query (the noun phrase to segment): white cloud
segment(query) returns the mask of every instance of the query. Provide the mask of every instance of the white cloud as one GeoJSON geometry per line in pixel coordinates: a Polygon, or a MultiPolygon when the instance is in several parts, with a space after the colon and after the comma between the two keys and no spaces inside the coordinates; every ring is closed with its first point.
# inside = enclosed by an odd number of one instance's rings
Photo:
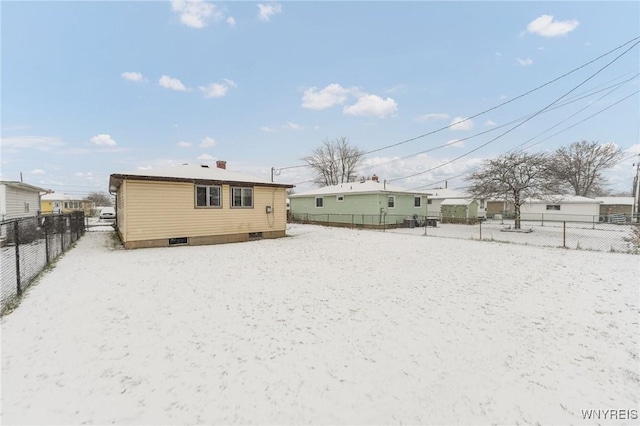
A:
{"type": "Polygon", "coordinates": [[[41,169],[35,169],[31,171],[30,174],[35,175],[44,175],[45,173],[45,171],[41,169]]]}
{"type": "Polygon", "coordinates": [[[462,121],[467,119],[463,117],[456,117],[454,118],[453,118],[450,124],[450,129],[453,130],[469,130],[473,128],[474,126],[472,120],[462,121]]]}
{"type": "Polygon", "coordinates": [[[551,15],[542,15],[531,22],[527,25],[527,30],[529,33],[536,34],[546,37],[553,37],[565,35],[577,28],[580,23],[575,19],[563,21],[554,21],[554,17],[551,15]]]}
{"type": "Polygon", "coordinates": [[[180,80],[176,78],[172,78],[166,75],[163,75],[159,80],[159,85],[165,88],[178,91],[186,91],[187,89],[180,80]]]}
{"type": "Polygon", "coordinates": [[[203,154],[196,158],[199,160],[203,160],[208,161],[214,160],[217,158],[207,154],[203,154]]]}
{"type": "Polygon", "coordinates": [[[268,132],[271,133],[277,131],[274,128],[266,126],[264,126],[259,129],[264,132],[268,132]]]}
{"type": "Polygon", "coordinates": [[[223,79],[224,83],[212,83],[207,86],[200,86],[199,90],[204,93],[205,98],[216,98],[221,97],[226,95],[229,89],[237,87],[237,84],[232,80],[227,79],[223,79]]]}
{"type": "Polygon", "coordinates": [[[319,110],[325,109],[337,105],[341,105],[345,103],[348,97],[355,89],[350,89],[344,88],[338,84],[333,83],[320,90],[315,87],[312,87],[305,91],[303,95],[303,100],[302,107],[310,109],[319,110]]]}
{"type": "Polygon", "coordinates": [[[109,134],[99,134],[90,138],[90,142],[98,146],[114,146],[118,144],[113,140],[109,134]]]}
{"type": "Polygon", "coordinates": [[[449,118],[449,115],[445,113],[429,113],[416,117],[416,121],[423,122],[429,121],[432,120],[441,120],[449,118]]]}
{"type": "Polygon", "coordinates": [[[181,23],[193,28],[202,28],[206,26],[206,22],[209,17],[213,17],[216,21],[222,19],[223,15],[221,11],[213,4],[200,0],[172,0],[172,10],[175,12],[180,14],[180,19],[181,23]]]}
{"type": "Polygon", "coordinates": [[[375,116],[383,118],[396,112],[398,109],[396,102],[391,98],[382,99],[382,98],[376,95],[364,95],[359,98],[355,105],[345,106],[343,109],[344,114],[359,116],[375,116]]]}
{"type": "Polygon", "coordinates": [[[516,61],[517,64],[521,66],[528,66],[533,64],[533,63],[532,59],[528,58],[525,59],[517,58],[516,61]]]}
{"type": "Polygon", "coordinates": [[[126,80],[134,82],[141,82],[145,81],[145,80],[142,74],[138,72],[123,72],[120,76],[126,80]]]}
{"type": "Polygon", "coordinates": [[[259,10],[258,14],[258,18],[263,21],[269,21],[271,17],[276,14],[281,13],[281,5],[277,3],[271,3],[269,4],[258,4],[257,6],[259,10]]]}
{"type": "Polygon", "coordinates": [[[0,146],[3,150],[12,149],[33,148],[45,151],[67,145],[59,137],[33,136],[24,136],[22,137],[6,137],[0,138],[0,146]]]}
{"type": "Polygon", "coordinates": [[[138,170],[142,171],[149,170],[153,169],[153,167],[149,165],[144,165],[146,166],[138,166],[137,169],[138,170]]]}
{"type": "Polygon", "coordinates": [[[199,145],[199,147],[203,148],[207,148],[212,147],[216,145],[216,140],[210,137],[205,137],[199,145]]]}
{"type": "Polygon", "coordinates": [[[93,173],[91,172],[87,172],[85,173],[81,172],[77,172],[76,171],[75,176],[80,177],[85,177],[89,179],[92,179],[93,177],[93,173]]]}
{"type": "Polygon", "coordinates": [[[236,22],[234,18],[230,16],[226,20],[227,24],[231,26],[235,26],[236,24],[236,22]]]}
{"type": "Polygon", "coordinates": [[[490,119],[489,119],[485,121],[484,125],[488,127],[495,126],[498,124],[496,123],[490,119]]]}
{"type": "Polygon", "coordinates": [[[295,123],[289,122],[286,123],[286,124],[282,126],[283,128],[295,130],[299,130],[303,129],[303,127],[295,123]]]}
{"type": "Polygon", "coordinates": [[[178,148],[179,147],[191,147],[193,144],[191,142],[181,141],[177,143],[178,148]]]}
{"type": "Polygon", "coordinates": [[[501,57],[502,55],[502,53],[500,52],[495,52],[495,56],[497,57],[501,57]]]}

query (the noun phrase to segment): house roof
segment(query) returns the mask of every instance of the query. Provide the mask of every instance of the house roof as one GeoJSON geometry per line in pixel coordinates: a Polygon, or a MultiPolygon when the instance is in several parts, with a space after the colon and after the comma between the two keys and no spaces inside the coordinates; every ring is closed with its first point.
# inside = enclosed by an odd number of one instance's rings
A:
{"type": "Polygon", "coordinates": [[[632,206],[634,203],[634,197],[594,197],[595,200],[599,201],[604,205],[627,205],[632,206]]]}
{"type": "Polygon", "coordinates": [[[83,201],[83,197],[75,196],[64,193],[59,193],[55,192],[53,193],[48,193],[41,196],[41,201],[83,201]]]}
{"type": "Polygon", "coordinates": [[[446,199],[441,202],[441,205],[461,205],[466,206],[470,204],[475,201],[472,199],[457,198],[454,198],[450,199],[446,199]]]}
{"type": "Polygon", "coordinates": [[[371,180],[363,182],[352,182],[322,187],[301,193],[292,194],[288,197],[293,198],[326,195],[355,194],[386,193],[404,194],[417,195],[427,195],[426,193],[417,191],[411,191],[401,187],[371,180]]]}
{"type": "Polygon", "coordinates": [[[454,189],[442,188],[432,189],[428,190],[429,194],[429,198],[434,199],[440,199],[445,200],[443,199],[462,198],[471,198],[468,194],[462,191],[454,189]]]}
{"type": "Polygon", "coordinates": [[[291,188],[295,186],[290,184],[275,183],[265,179],[258,178],[254,176],[242,174],[213,166],[186,163],[181,165],[171,167],[145,170],[141,170],[125,173],[115,173],[110,176],[110,187],[118,188],[123,180],[130,179],[139,180],[162,181],[175,181],[211,183],[248,183],[274,187],[280,187],[291,188]]]}
{"type": "Polygon", "coordinates": [[[535,204],[560,203],[563,204],[600,204],[601,202],[597,200],[592,198],[574,195],[566,195],[561,194],[557,195],[550,195],[542,199],[532,199],[530,198],[526,200],[526,203],[535,204]]]}
{"type": "Polygon", "coordinates": [[[22,189],[35,191],[40,192],[45,192],[46,190],[42,188],[32,185],[17,181],[12,181],[0,180],[0,185],[5,185],[11,187],[22,189]]]}

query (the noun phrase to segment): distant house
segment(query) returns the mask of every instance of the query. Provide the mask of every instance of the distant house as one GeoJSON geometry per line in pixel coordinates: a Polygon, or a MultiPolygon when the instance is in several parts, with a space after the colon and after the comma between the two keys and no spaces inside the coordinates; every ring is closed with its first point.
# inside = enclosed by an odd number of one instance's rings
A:
{"type": "Polygon", "coordinates": [[[111,174],[109,184],[110,193],[116,193],[116,228],[125,248],[162,247],[176,245],[196,245],[238,242],[256,239],[285,237],[286,227],[286,190],[294,185],[274,183],[255,177],[228,171],[225,161],[218,161],[216,167],[197,164],[187,164],[161,169],[111,174]]]}
{"type": "Polygon", "coordinates": [[[469,221],[473,221],[477,222],[478,216],[478,201],[468,198],[453,198],[451,199],[446,199],[441,202],[441,219],[443,223],[458,223],[460,222],[469,223],[469,221]]]}
{"type": "MultiPolygon", "coordinates": [[[[439,217],[442,215],[442,211],[441,207],[444,200],[466,200],[464,201],[472,199],[469,194],[459,190],[444,188],[438,188],[429,190],[430,193],[428,203],[428,215],[431,217],[439,217]]],[[[485,199],[476,200],[476,209],[473,218],[485,218],[487,213],[485,209],[485,199]]]]}
{"type": "Polygon", "coordinates": [[[37,216],[40,211],[40,193],[45,192],[42,188],[16,181],[0,181],[0,221],[12,219],[37,216]]]}
{"type": "Polygon", "coordinates": [[[82,211],[86,215],[91,215],[95,208],[95,203],[90,201],[83,200],[83,198],[78,196],[54,192],[50,192],[41,196],[41,210],[42,214],[64,214],[78,211],[82,211]]]}
{"type": "Polygon", "coordinates": [[[379,228],[391,225],[395,226],[409,224],[414,217],[424,217],[426,213],[426,202],[429,194],[409,190],[380,182],[375,174],[371,180],[338,184],[295,194],[289,195],[291,219],[337,226],[355,226],[373,228],[379,228]]]}
{"type": "Polygon", "coordinates": [[[594,199],[601,202],[599,211],[600,217],[600,222],[617,222],[621,220],[620,215],[624,216],[624,221],[630,221],[633,214],[634,197],[595,197],[594,199]]]}
{"type": "Polygon", "coordinates": [[[558,195],[546,197],[543,199],[528,199],[521,207],[521,220],[553,220],[583,222],[598,222],[600,214],[600,201],[586,197],[571,195],[558,195]]]}

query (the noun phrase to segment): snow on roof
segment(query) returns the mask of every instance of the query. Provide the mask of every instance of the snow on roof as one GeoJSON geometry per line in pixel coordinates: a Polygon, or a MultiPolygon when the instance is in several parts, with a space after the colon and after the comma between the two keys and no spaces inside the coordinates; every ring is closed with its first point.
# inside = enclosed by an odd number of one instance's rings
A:
{"type": "Polygon", "coordinates": [[[79,196],[75,196],[64,193],[59,193],[53,192],[55,193],[48,193],[41,196],[41,200],[44,201],[82,201],[83,197],[79,196]]]}
{"type": "Polygon", "coordinates": [[[288,197],[293,198],[323,195],[352,194],[383,193],[399,193],[419,195],[425,195],[426,193],[418,191],[411,191],[401,187],[371,180],[363,182],[351,182],[328,186],[300,193],[293,194],[288,197]]]}
{"type": "Polygon", "coordinates": [[[464,198],[470,198],[469,195],[462,191],[454,189],[442,188],[432,189],[428,190],[429,194],[429,198],[434,199],[439,199],[464,198]]]}
{"type": "Polygon", "coordinates": [[[526,203],[535,204],[555,203],[572,204],[600,204],[601,202],[597,200],[592,198],[574,195],[567,195],[560,194],[556,195],[550,195],[542,199],[532,199],[530,198],[526,200],[526,203]]]}
{"type": "Polygon", "coordinates": [[[17,181],[14,181],[0,180],[0,184],[12,187],[29,190],[41,192],[45,192],[46,190],[42,188],[32,185],[17,181]]]}
{"type": "Polygon", "coordinates": [[[441,202],[441,205],[463,205],[465,206],[471,204],[474,200],[472,199],[454,198],[452,199],[446,199],[441,202]]]}
{"type": "Polygon", "coordinates": [[[602,204],[607,205],[628,205],[632,206],[634,203],[634,198],[632,197],[615,197],[611,196],[613,197],[594,197],[594,199],[601,202],[602,204]]]}
{"type": "Polygon", "coordinates": [[[163,168],[132,171],[134,172],[112,174],[111,177],[125,178],[134,176],[147,177],[181,179],[190,180],[194,179],[220,181],[240,182],[253,183],[262,183],[270,185],[293,187],[293,185],[273,183],[269,180],[260,178],[231,171],[213,166],[187,163],[181,165],[163,168]]]}

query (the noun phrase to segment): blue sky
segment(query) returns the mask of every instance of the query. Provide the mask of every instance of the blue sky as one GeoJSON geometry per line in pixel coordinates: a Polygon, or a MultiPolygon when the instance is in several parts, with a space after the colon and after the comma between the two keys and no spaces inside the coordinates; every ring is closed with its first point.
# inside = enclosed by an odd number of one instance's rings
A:
{"type": "MultiPolygon", "coordinates": [[[[220,3],[175,1],[171,2],[2,2],[2,96],[1,179],[19,180],[63,192],[82,194],[95,190],[107,191],[109,174],[190,162],[212,163],[226,159],[229,169],[268,178],[272,167],[280,169],[275,181],[298,184],[298,190],[310,189],[308,168],[293,168],[326,138],[345,137],[367,152],[423,135],[489,109],[573,70],[640,35],[639,2],[238,2],[220,3]]],[[[465,187],[464,175],[484,160],[520,147],[543,152],[583,139],[618,144],[625,152],[625,161],[608,173],[613,190],[629,191],[640,149],[639,47],[631,43],[558,81],[504,106],[444,130],[366,156],[361,175],[375,174],[405,188],[440,186],[465,187]],[[545,108],[564,95],[558,106],[521,123],[523,119],[545,108]]]]}

